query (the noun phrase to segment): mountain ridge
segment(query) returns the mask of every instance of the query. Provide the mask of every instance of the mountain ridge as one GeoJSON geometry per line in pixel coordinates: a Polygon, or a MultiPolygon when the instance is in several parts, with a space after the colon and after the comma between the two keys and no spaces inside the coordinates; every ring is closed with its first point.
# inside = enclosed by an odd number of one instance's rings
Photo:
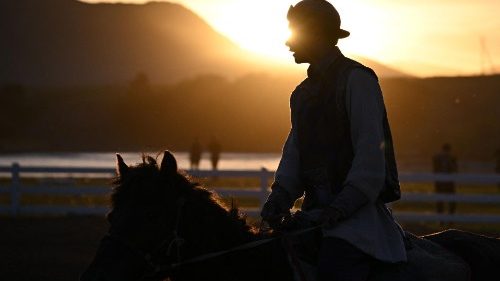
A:
{"type": "MultiPolygon", "coordinates": [[[[16,83],[41,86],[66,85],[111,84],[128,82],[139,72],[146,73],[153,83],[169,83],[201,74],[210,73],[232,78],[255,72],[277,72],[284,75],[298,72],[261,60],[259,56],[244,50],[216,31],[198,15],[179,4],[167,2],[151,2],[144,4],[122,4],[98,3],[91,4],[73,0],[50,0],[46,1],[26,0],[17,1],[8,0],[0,2],[0,33],[5,40],[0,46],[0,51],[3,55],[3,61],[0,67],[0,83],[16,83]]],[[[376,62],[372,67],[383,77],[387,71],[376,62]],[[377,71],[378,67],[384,71],[377,71]]]]}
{"type": "Polygon", "coordinates": [[[199,17],[179,4],[158,2],[141,5],[119,4],[90,4],[67,0],[52,0],[42,3],[25,1],[8,1],[1,4],[2,27],[8,40],[0,48],[7,60],[0,73],[2,80],[31,84],[55,84],[122,83],[132,78],[136,72],[145,72],[155,81],[171,81],[201,72],[222,70],[221,75],[236,72],[246,64],[244,59],[239,59],[244,52],[226,38],[217,33],[199,17]],[[192,40],[202,35],[216,47],[211,48],[201,41],[192,40]],[[204,50],[197,52],[196,47],[204,50]]]}

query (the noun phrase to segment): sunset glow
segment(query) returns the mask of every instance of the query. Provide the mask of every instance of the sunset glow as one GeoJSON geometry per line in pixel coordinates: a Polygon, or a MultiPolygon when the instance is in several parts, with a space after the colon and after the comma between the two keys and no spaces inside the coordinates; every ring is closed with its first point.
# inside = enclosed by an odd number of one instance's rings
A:
{"type": "Polygon", "coordinates": [[[280,59],[281,58],[288,59],[289,55],[288,50],[284,43],[290,34],[286,17],[277,15],[286,15],[288,7],[277,1],[270,1],[264,5],[257,4],[246,1],[233,1],[215,11],[217,15],[212,22],[213,27],[229,37],[242,48],[267,56],[280,59]]]}
{"type": "MultiPolygon", "coordinates": [[[[500,2],[495,0],[459,1],[446,0],[437,2],[428,0],[420,1],[413,0],[391,1],[387,0],[375,1],[364,0],[352,1],[331,1],[339,11],[342,19],[342,27],[352,33],[350,37],[340,41],[339,45],[345,53],[369,58],[418,76],[478,74],[482,72],[491,73],[500,69],[500,36],[500,18],[496,15],[500,7],[500,2]],[[481,46],[481,37],[484,42],[481,46]]],[[[290,55],[284,43],[289,34],[287,27],[286,14],[288,7],[299,1],[237,0],[177,0],[174,1],[187,7],[202,17],[215,29],[243,48],[272,59],[290,62],[290,55]]],[[[143,3],[148,1],[140,0],[103,1],[95,0],[87,0],[84,2],[114,2],[143,3]]]]}

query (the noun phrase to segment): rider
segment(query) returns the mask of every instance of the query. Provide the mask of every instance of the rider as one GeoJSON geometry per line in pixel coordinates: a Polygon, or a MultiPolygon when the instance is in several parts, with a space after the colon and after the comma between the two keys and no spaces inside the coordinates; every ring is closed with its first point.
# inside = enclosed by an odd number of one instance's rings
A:
{"type": "Polygon", "coordinates": [[[305,194],[301,212],[323,226],[323,236],[319,253],[318,280],[354,281],[366,280],[375,262],[395,263],[406,261],[406,253],[401,229],[385,204],[399,199],[400,192],[391,134],[380,86],[373,70],[343,56],[337,45],[338,39],[348,37],[350,33],[340,28],[340,17],[336,9],[326,0],[304,0],[289,9],[287,16],[292,35],[286,43],[298,64],[309,63],[308,76],[293,92],[290,99],[291,113],[291,130],[283,148],[283,154],[272,185],[272,191],[262,209],[261,216],[272,226],[277,226],[290,211],[296,200],[305,194]]]}

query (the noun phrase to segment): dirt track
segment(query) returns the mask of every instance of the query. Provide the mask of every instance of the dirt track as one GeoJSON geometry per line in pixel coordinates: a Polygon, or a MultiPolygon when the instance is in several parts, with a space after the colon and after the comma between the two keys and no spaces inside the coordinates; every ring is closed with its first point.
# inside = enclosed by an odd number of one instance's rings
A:
{"type": "Polygon", "coordinates": [[[0,278],[7,281],[14,280],[19,281],[32,280],[62,281],[78,280],[80,274],[93,257],[100,239],[107,230],[107,225],[105,219],[101,217],[83,217],[48,218],[0,218],[0,278]]]}
{"type": "MultiPolygon", "coordinates": [[[[8,281],[14,280],[19,281],[32,280],[51,281],[63,281],[78,280],[79,276],[89,263],[94,255],[100,240],[107,230],[107,223],[103,217],[69,216],[71,217],[39,218],[0,218],[0,279],[8,281]]],[[[416,225],[404,225],[403,228],[418,235],[427,234],[438,230],[416,225]]],[[[491,235],[491,233],[482,233],[491,235]]]]}

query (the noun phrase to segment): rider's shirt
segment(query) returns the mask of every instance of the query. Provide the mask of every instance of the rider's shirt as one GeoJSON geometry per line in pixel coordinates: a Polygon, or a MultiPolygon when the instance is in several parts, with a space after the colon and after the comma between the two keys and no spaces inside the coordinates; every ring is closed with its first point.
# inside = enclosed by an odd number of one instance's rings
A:
{"type": "MultiPolygon", "coordinates": [[[[353,69],[348,78],[346,92],[346,108],[349,119],[352,145],[354,153],[354,158],[346,179],[343,185],[345,190],[349,188],[355,188],[368,198],[368,202],[358,209],[348,218],[332,228],[324,230],[324,235],[344,239],[361,250],[379,260],[389,262],[406,261],[406,254],[400,228],[395,221],[385,204],[377,198],[384,185],[385,177],[385,162],[383,148],[384,134],[382,124],[384,109],[384,104],[380,87],[375,77],[363,69],[353,69]]],[[[301,180],[300,157],[296,130],[293,125],[283,148],[283,154],[278,168],[275,175],[275,180],[288,191],[295,200],[304,194],[304,184],[301,180]]],[[[340,51],[336,48],[318,65],[311,65],[307,73],[325,72],[328,66],[338,58],[340,51]]],[[[315,79],[307,79],[294,91],[306,91],[310,92],[319,91],[320,87],[315,79]]],[[[303,95],[309,93],[293,93],[292,95],[303,95]]]]}

